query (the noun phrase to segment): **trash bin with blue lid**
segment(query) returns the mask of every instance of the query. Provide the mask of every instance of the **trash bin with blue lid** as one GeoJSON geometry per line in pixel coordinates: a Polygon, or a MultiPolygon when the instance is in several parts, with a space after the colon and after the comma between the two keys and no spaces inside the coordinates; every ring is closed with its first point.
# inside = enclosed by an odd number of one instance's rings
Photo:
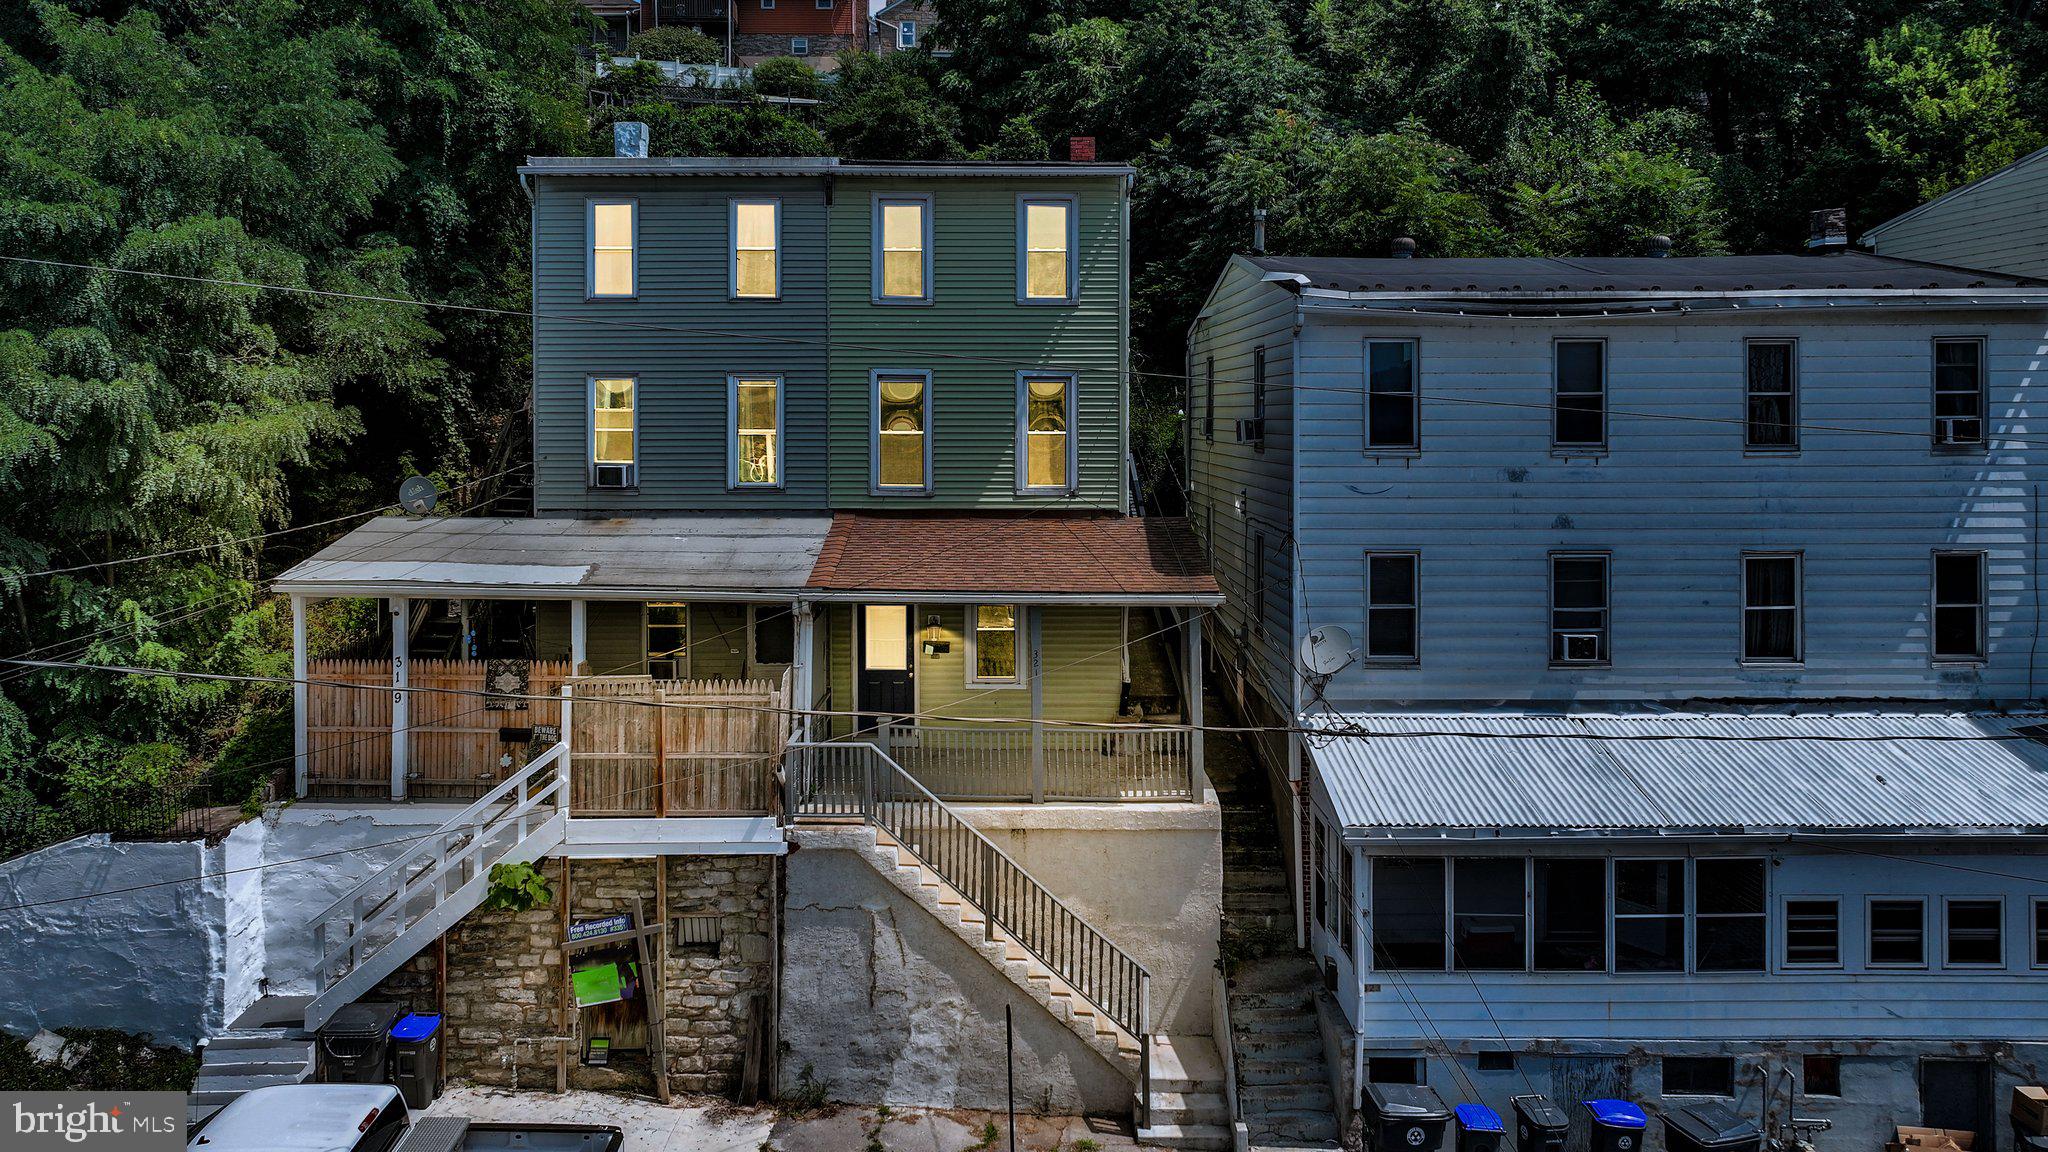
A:
{"type": "Polygon", "coordinates": [[[1513,1096],[1511,1103],[1516,1116],[1516,1152],[1561,1152],[1567,1143],[1570,1120],[1564,1110],[1540,1094],[1513,1096]]]}
{"type": "Polygon", "coordinates": [[[1425,1085],[1389,1083],[1371,1083],[1364,1087],[1368,1145],[1378,1152],[1434,1152],[1441,1148],[1444,1130],[1452,1116],[1437,1094],[1425,1085]]]}
{"type": "Polygon", "coordinates": [[[1647,1117],[1640,1107],[1631,1102],[1617,1099],[1594,1099],[1583,1101],[1592,1120],[1589,1145],[1590,1152],[1639,1152],[1647,1124],[1647,1117]]]}
{"type": "Polygon", "coordinates": [[[1763,1135],[1757,1125],[1721,1102],[1707,1101],[1668,1110],[1663,1116],[1667,1152],[1760,1152],[1763,1135]]]}
{"type": "Polygon", "coordinates": [[[1498,1152],[1505,1135],[1504,1125],[1498,1113],[1486,1106],[1473,1103],[1461,1103],[1453,1110],[1456,1126],[1455,1152],[1498,1152]]]}
{"type": "Polygon", "coordinates": [[[395,1022],[389,1031],[392,1045],[391,1082],[398,1087],[409,1109],[417,1110],[426,1108],[438,1094],[441,1016],[437,1014],[409,1014],[395,1022]]]}

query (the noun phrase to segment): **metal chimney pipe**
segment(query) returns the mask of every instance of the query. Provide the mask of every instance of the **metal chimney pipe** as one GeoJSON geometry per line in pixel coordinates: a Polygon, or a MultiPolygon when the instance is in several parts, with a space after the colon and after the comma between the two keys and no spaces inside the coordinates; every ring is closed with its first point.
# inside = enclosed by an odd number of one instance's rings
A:
{"type": "Polygon", "coordinates": [[[1252,214],[1253,226],[1252,233],[1251,250],[1253,255],[1263,255],[1266,251],[1265,226],[1267,211],[1264,207],[1254,207],[1252,214]]]}

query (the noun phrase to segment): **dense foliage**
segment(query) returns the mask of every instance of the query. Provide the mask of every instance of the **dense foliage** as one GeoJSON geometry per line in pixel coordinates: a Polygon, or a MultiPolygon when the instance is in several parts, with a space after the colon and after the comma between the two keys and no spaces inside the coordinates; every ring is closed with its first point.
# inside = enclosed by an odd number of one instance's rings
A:
{"type": "MultiPolygon", "coordinates": [[[[1681,253],[1791,249],[1804,238],[1808,209],[1847,205],[1853,231],[2038,148],[2048,119],[2048,28],[2031,3],[1765,0],[940,0],[930,50],[850,59],[822,86],[787,62],[765,69],[756,89],[679,92],[649,63],[593,81],[578,55],[593,31],[572,0],[33,0],[0,16],[0,254],[324,291],[523,307],[527,214],[512,168],[524,153],[608,151],[613,121],[646,120],[657,154],[1033,159],[1063,156],[1070,136],[1094,136],[1102,158],[1136,165],[1134,298],[1140,452],[1169,459],[1184,326],[1226,256],[1248,243],[1252,209],[1267,208],[1275,251],[1373,255],[1407,235],[1428,255],[1638,253],[1659,233],[1681,253]]],[[[382,505],[407,471],[471,478],[516,462],[527,336],[518,319],[35,264],[0,265],[0,648],[176,669],[281,672],[281,615],[254,594],[258,579],[339,529],[60,575],[22,575],[239,538],[382,505]]],[[[217,683],[0,668],[0,789],[43,802],[129,780],[169,780],[216,762],[249,777],[277,759],[276,695],[217,683]]],[[[671,35],[641,43],[644,55],[704,54],[671,35]]]]}

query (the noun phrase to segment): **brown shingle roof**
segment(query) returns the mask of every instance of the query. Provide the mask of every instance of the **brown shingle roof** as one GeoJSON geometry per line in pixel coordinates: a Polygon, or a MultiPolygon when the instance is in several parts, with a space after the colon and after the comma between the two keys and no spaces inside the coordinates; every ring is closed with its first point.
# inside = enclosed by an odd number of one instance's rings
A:
{"type": "Polygon", "coordinates": [[[807,586],[826,591],[975,596],[1095,596],[1110,604],[1122,598],[1213,604],[1222,596],[1186,518],[1109,516],[1058,516],[1028,513],[971,515],[837,513],[807,586]]]}

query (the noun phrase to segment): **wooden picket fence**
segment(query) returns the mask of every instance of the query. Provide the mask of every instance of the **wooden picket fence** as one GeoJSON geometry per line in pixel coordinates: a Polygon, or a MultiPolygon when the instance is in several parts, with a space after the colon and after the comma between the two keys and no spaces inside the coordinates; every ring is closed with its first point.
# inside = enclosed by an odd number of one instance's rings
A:
{"type": "Polygon", "coordinates": [[[772,813],[779,798],[774,774],[789,732],[789,674],[776,680],[656,680],[644,677],[591,677],[572,682],[571,808],[579,816],[674,816],[772,813]]]}
{"type": "MultiPolygon", "coordinates": [[[[417,660],[410,667],[406,795],[422,799],[479,797],[524,765],[546,740],[506,741],[505,735],[560,725],[560,689],[572,671],[566,661],[532,661],[523,700],[499,696],[500,709],[486,696],[486,665],[483,661],[417,660]]],[[[315,797],[366,799],[390,795],[392,767],[392,668],[386,659],[328,659],[311,661],[307,697],[308,792],[315,797]]]]}

